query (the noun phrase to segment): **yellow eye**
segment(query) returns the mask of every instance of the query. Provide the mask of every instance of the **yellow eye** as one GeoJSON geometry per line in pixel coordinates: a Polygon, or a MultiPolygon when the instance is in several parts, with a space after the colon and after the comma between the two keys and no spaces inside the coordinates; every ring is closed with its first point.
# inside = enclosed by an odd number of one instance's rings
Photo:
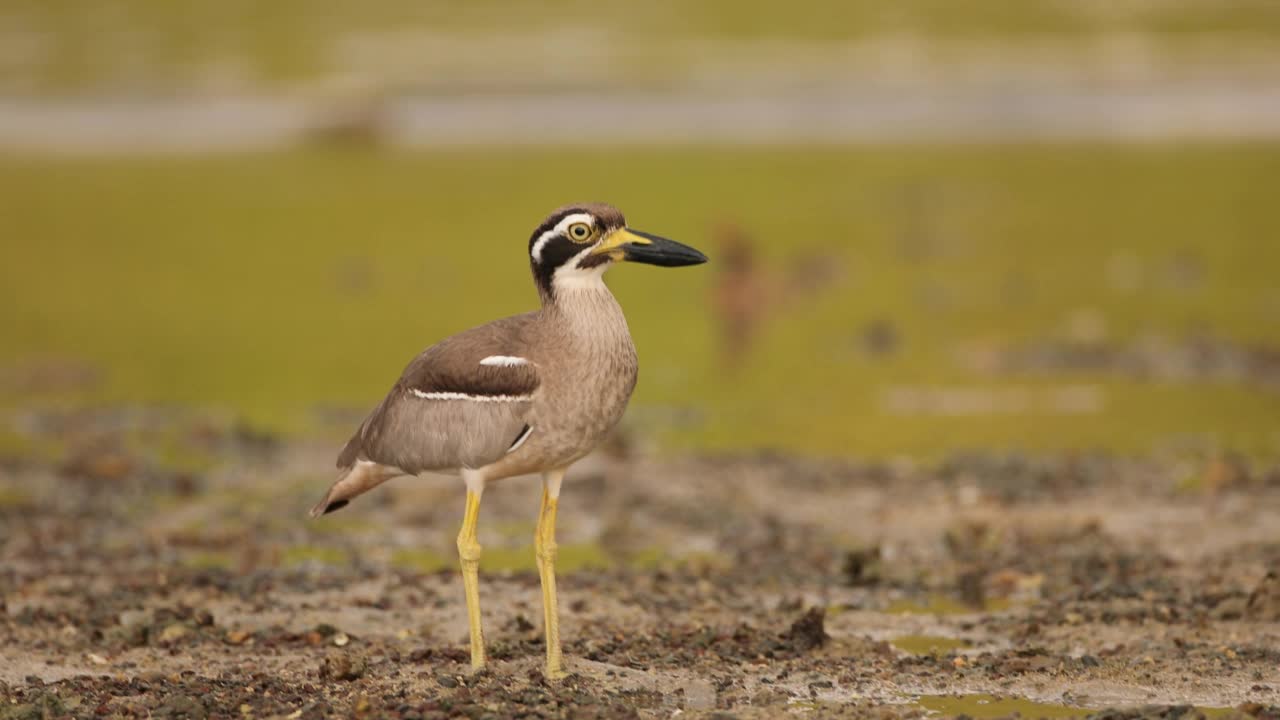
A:
{"type": "Polygon", "coordinates": [[[592,232],[590,226],[585,223],[576,223],[568,227],[567,233],[570,239],[575,242],[584,242],[591,236],[592,232]]]}

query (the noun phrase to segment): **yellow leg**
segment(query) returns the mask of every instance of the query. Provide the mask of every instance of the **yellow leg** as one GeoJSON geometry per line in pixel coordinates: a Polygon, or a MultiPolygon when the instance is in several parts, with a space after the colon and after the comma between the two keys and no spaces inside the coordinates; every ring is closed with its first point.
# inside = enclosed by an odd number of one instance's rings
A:
{"type": "Polygon", "coordinates": [[[566,675],[562,667],[562,658],[559,631],[555,570],[555,563],[557,547],[555,536],[556,517],[560,484],[564,470],[545,473],[543,493],[535,537],[536,561],[540,576],[543,598],[547,656],[546,677],[558,680],[566,675]]]}
{"type": "Polygon", "coordinates": [[[479,603],[478,576],[478,567],[482,549],[477,540],[476,533],[482,489],[474,492],[469,485],[466,498],[466,505],[463,523],[457,539],[457,544],[461,565],[469,626],[472,667],[478,669],[484,666],[486,661],[479,603]]]}

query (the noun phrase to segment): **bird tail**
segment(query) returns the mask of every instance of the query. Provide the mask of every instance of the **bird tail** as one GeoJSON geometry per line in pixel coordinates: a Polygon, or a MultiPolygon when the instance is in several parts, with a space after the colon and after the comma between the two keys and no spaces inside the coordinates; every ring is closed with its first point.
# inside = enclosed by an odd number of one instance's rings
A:
{"type": "Polygon", "coordinates": [[[400,469],[365,460],[360,460],[344,470],[343,474],[332,484],[322,500],[310,510],[310,517],[316,518],[343,508],[354,498],[397,476],[405,474],[400,469]]]}

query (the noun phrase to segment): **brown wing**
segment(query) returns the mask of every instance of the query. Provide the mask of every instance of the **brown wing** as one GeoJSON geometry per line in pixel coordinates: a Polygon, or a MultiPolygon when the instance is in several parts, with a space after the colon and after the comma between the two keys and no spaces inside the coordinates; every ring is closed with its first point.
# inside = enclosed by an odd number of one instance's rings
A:
{"type": "Polygon", "coordinates": [[[540,385],[535,364],[482,365],[480,361],[491,356],[518,357],[535,316],[531,313],[501,320],[457,334],[423,351],[408,366],[383,401],[368,416],[340,454],[336,465],[347,469],[363,458],[412,473],[487,465],[501,457],[524,431],[532,395],[540,385]]]}

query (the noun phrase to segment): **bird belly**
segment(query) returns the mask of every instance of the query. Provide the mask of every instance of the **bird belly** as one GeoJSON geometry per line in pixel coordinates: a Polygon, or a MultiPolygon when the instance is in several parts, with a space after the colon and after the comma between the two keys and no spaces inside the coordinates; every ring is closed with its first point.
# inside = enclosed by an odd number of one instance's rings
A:
{"type": "Polygon", "coordinates": [[[533,429],[525,442],[490,468],[494,477],[533,473],[566,467],[590,453],[608,434],[622,417],[635,385],[635,372],[629,372],[558,392],[559,388],[548,388],[536,398],[528,420],[533,429]]]}

